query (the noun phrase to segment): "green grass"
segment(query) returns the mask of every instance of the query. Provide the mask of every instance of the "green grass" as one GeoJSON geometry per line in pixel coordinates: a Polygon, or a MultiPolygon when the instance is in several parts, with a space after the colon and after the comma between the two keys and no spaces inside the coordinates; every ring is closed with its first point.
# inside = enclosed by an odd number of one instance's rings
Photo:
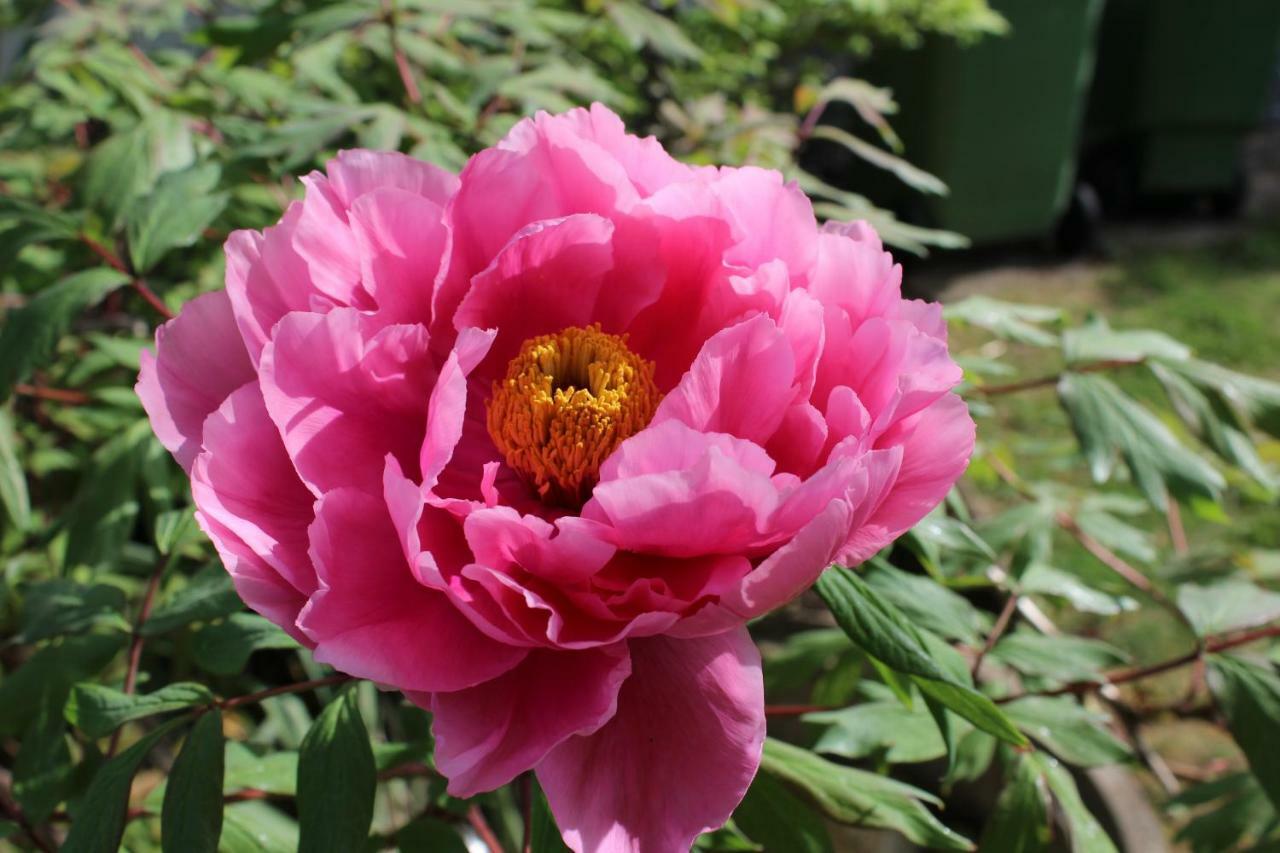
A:
{"type": "Polygon", "coordinates": [[[1119,272],[1103,280],[1103,292],[1109,304],[1105,309],[1116,327],[1160,329],[1193,347],[1200,357],[1249,372],[1274,376],[1280,374],[1280,227],[1272,225],[1220,245],[1171,251],[1146,251],[1124,261],[1119,272]]]}

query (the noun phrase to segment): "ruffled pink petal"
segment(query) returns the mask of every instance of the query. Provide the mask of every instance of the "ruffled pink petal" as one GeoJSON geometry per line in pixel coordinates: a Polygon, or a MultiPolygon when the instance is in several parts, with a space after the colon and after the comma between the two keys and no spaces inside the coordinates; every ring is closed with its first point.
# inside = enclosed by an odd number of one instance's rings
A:
{"type": "Polygon", "coordinates": [[[678,614],[670,612],[645,612],[628,614],[624,619],[611,615],[602,617],[581,605],[558,587],[531,576],[517,577],[509,571],[476,564],[464,568],[461,576],[453,579],[447,589],[456,604],[482,630],[496,639],[516,645],[537,646],[566,649],[584,649],[610,645],[631,637],[642,637],[663,633],[678,621],[678,614]]]}
{"type": "Polygon", "coordinates": [[[486,149],[472,158],[462,172],[460,188],[448,207],[447,217],[454,239],[448,275],[438,292],[434,312],[436,325],[452,324],[452,314],[464,296],[472,276],[486,268],[513,235],[532,223],[582,213],[594,213],[607,217],[632,207],[639,197],[622,167],[599,145],[576,134],[572,126],[543,115],[520,122],[508,136],[521,141],[511,146],[486,149]]]}
{"type": "Polygon", "coordinates": [[[156,330],[156,354],[144,350],[136,389],[158,438],[188,473],[201,447],[204,422],[234,390],[254,378],[253,366],[242,343],[226,292],[202,294],[188,302],[178,316],[156,330]]]}
{"type": "Polygon", "coordinates": [[[786,337],[770,317],[760,314],[720,332],[705,343],[690,369],[660,405],[654,417],[655,424],[674,418],[700,431],[728,433],[761,444],[765,444],[779,426],[789,406],[797,397],[795,360],[792,348],[786,337]]]}
{"type": "Polygon", "coordinates": [[[377,317],[344,307],[325,314],[292,313],[281,320],[263,353],[260,368],[264,399],[302,479],[318,495],[335,487],[354,486],[381,495],[384,459],[390,452],[414,477],[426,427],[427,403],[437,375],[428,352],[427,330],[421,325],[383,326],[377,317]]]}
{"type": "Polygon", "coordinates": [[[477,562],[493,568],[517,567],[549,582],[566,585],[586,580],[602,568],[614,555],[617,549],[597,536],[596,526],[583,519],[567,516],[552,524],[534,516],[522,515],[507,506],[477,509],[466,517],[464,528],[465,535],[477,562]]]}
{"type": "Polygon", "coordinates": [[[458,189],[458,178],[444,169],[398,152],[352,149],[342,151],[326,165],[326,169],[332,189],[342,205],[350,209],[362,195],[382,189],[402,190],[424,198],[443,208],[458,189]]]}
{"type": "Polygon", "coordinates": [[[470,687],[498,676],[514,667],[526,656],[526,651],[493,641],[477,630],[440,592],[418,584],[406,560],[384,501],[356,489],[340,488],[327,493],[317,502],[316,517],[310,528],[310,544],[319,584],[297,623],[315,644],[315,659],[355,676],[415,691],[451,691],[470,687]]]}
{"type": "Polygon", "coordinates": [[[795,182],[786,182],[777,171],[748,166],[740,168],[722,168],[712,184],[727,217],[733,224],[737,242],[725,255],[726,263],[752,270],[773,259],[780,259],[792,274],[802,280],[813,265],[817,251],[817,227],[811,203],[795,182]]]}
{"type": "Polygon", "coordinates": [[[824,304],[840,306],[847,312],[854,327],[869,318],[884,316],[900,301],[902,270],[884,250],[878,236],[866,223],[850,223],[848,234],[826,229],[818,236],[816,262],[807,285],[808,291],[824,304]]]}
{"type": "Polygon", "coordinates": [[[616,713],[619,688],[632,670],[625,642],[585,651],[533,651],[509,673],[465,690],[434,694],[431,702],[436,766],[449,780],[448,793],[465,798],[497,788],[540,762],[548,753],[567,738],[594,733],[616,713]]]}
{"type": "Polygon", "coordinates": [[[660,637],[631,641],[632,674],[622,686],[615,717],[593,735],[574,737],[555,747],[536,769],[566,843],[580,853],[629,853],[688,850],[699,833],[722,826],[740,801],[758,768],[765,731],[760,658],[745,628],[715,636],[686,641],[660,637]]]}
{"type": "MultiPolygon", "coordinates": [[[[694,178],[700,171],[672,158],[654,137],[638,137],[628,134],[622,120],[605,106],[595,102],[589,109],[574,109],[559,115],[537,117],[544,123],[552,122],[570,127],[577,136],[594,143],[614,158],[622,168],[630,182],[641,196],[648,196],[669,184],[694,178]]],[[[536,144],[536,124],[520,124],[500,143],[500,147],[516,150],[527,150],[536,144]]]]}
{"type": "MultiPolygon", "coordinates": [[[[191,473],[193,498],[206,530],[224,555],[233,557],[226,563],[247,603],[274,619],[279,615],[282,587],[266,576],[272,572],[304,597],[315,591],[317,583],[308,552],[307,529],[314,518],[313,497],[297,477],[274,424],[268,416],[257,384],[250,382],[232,393],[217,411],[209,416],[204,427],[204,451],[197,457],[191,473]],[[246,585],[251,583],[269,593],[262,599],[246,585]]],[[[278,624],[290,631],[292,619],[278,624]]]]}
{"type": "Polygon", "coordinates": [[[607,524],[617,545],[627,550],[683,557],[748,551],[768,534],[768,520],[780,504],[778,490],[770,478],[774,464],[757,445],[728,435],[697,432],[678,421],[669,421],[651,427],[627,440],[602,468],[602,478],[582,512],[584,518],[607,524]]]}
{"type": "Polygon", "coordinates": [[[881,438],[880,445],[900,448],[902,455],[901,469],[889,495],[875,517],[895,537],[914,525],[941,501],[966,468],[974,448],[976,428],[964,401],[955,394],[946,394],[923,411],[881,438]]]}
{"type": "Polygon", "coordinates": [[[388,323],[430,323],[432,299],[436,280],[448,250],[449,236],[443,221],[443,208],[435,202],[407,190],[382,186],[356,198],[347,214],[359,254],[361,281],[377,305],[380,318],[388,323]]]}

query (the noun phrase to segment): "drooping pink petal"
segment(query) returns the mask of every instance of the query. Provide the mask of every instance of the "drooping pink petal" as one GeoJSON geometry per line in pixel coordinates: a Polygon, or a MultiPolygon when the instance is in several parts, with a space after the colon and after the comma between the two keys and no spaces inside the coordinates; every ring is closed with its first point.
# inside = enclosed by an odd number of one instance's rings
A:
{"type": "Polygon", "coordinates": [[[691,641],[659,637],[631,641],[632,674],[622,686],[615,717],[595,734],[571,738],[552,750],[536,769],[566,843],[580,853],[638,853],[687,850],[699,833],[722,826],[739,803],[757,770],[764,738],[763,689],[759,655],[744,628],[691,641]]]}
{"type": "MultiPolygon", "coordinates": [[[[281,442],[279,433],[267,414],[257,383],[250,382],[233,392],[204,425],[204,450],[196,459],[191,472],[193,500],[209,534],[224,552],[231,554],[246,572],[253,572],[261,581],[264,568],[273,572],[304,597],[315,591],[317,582],[308,552],[307,529],[314,518],[313,497],[298,478],[281,442]]],[[[255,600],[246,595],[246,602],[255,607],[255,600]]]]}
{"type": "Polygon", "coordinates": [[[449,691],[467,688],[503,674],[521,661],[527,651],[493,641],[476,629],[441,592],[418,583],[403,553],[385,502],[357,489],[341,488],[328,492],[317,502],[316,517],[309,530],[311,550],[319,585],[297,623],[314,643],[316,660],[355,676],[413,691],[449,691]]]}
{"type": "Polygon", "coordinates": [[[380,495],[385,456],[392,453],[406,469],[416,476],[418,456],[425,433],[428,401],[437,375],[428,352],[427,330],[421,325],[383,326],[375,316],[343,307],[324,314],[291,313],[282,320],[263,352],[260,366],[263,395],[301,477],[317,495],[340,486],[355,486],[380,495]]]}
{"type": "Polygon", "coordinates": [[[189,301],[178,316],[156,330],[156,354],[144,350],[136,389],[158,438],[188,473],[201,447],[204,422],[234,390],[254,378],[253,366],[242,343],[226,292],[202,294],[189,301]]]}
{"type": "Polygon", "coordinates": [[[503,675],[465,690],[434,694],[431,704],[436,765],[449,779],[448,793],[462,798],[499,787],[540,762],[555,747],[569,737],[592,734],[615,715],[620,687],[632,670],[626,643],[579,651],[533,650],[518,666],[503,675]]]}

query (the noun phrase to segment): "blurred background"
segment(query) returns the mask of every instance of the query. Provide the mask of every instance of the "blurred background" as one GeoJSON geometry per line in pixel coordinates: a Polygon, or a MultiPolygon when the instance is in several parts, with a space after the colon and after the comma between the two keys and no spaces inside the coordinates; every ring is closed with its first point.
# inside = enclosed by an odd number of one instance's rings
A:
{"type": "MultiPolygon", "coordinates": [[[[1280,516],[1276,511],[1280,421],[1280,4],[1277,0],[606,0],[0,0],[0,724],[0,781],[55,846],[101,755],[82,732],[64,743],[63,705],[80,679],[119,685],[127,667],[119,647],[68,652],[71,641],[142,634],[157,560],[172,555],[141,668],[141,690],[187,677],[229,696],[326,674],[282,634],[241,608],[205,542],[175,533],[189,516],[185,481],[153,439],[131,390],[140,352],[166,314],[223,281],[222,243],[231,230],[271,225],[302,188],[297,179],[346,146],[398,149],[455,170],[527,114],[601,101],[688,162],[770,166],[801,183],[822,220],[869,219],[906,267],[906,290],[945,303],[981,443],[962,489],[866,576],[876,589],[970,658],[978,683],[993,696],[1090,680],[1124,663],[1151,664],[1203,646],[1203,638],[1280,618],[1280,516]],[[46,684],[59,714],[38,716],[31,684],[46,684]],[[80,772],[31,776],[44,759],[80,772]],[[1039,644],[1061,629],[1075,645],[1039,644]],[[1118,368],[1115,384],[1091,375],[1118,368]]],[[[770,702],[795,703],[775,731],[849,765],[896,776],[943,796],[944,810],[919,789],[873,814],[851,806],[826,824],[787,791],[769,793],[777,815],[749,797],[735,827],[699,843],[705,850],[910,850],[936,843],[932,813],[990,850],[1101,850],[1090,811],[1122,850],[1280,850],[1276,728],[1264,720],[1246,732],[1211,694],[1201,665],[1142,680],[1064,717],[1025,706],[1017,722],[1079,771],[1065,781],[1040,765],[1028,778],[1055,797],[1019,847],[996,799],[1029,763],[979,738],[951,765],[926,713],[905,713],[814,598],[754,630],[766,649],[770,702]],[[805,716],[804,707],[844,707],[840,717],[805,716]]],[[[283,695],[227,720],[229,800],[223,850],[288,850],[298,831],[288,804],[236,801],[239,784],[288,800],[290,782],[269,789],[264,762],[295,754],[317,703],[283,695]]],[[[467,810],[421,780],[393,778],[379,790],[372,849],[459,850],[467,810]],[[402,827],[406,804],[426,799],[439,811],[402,827]]],[[[367,686],[360,701],[383,758],[424,738],[425,720],[367,686]]],[[[154,813],[172,754],[161,751],[134,781],[125,847],[157,850],[154,813]]],[[[521,831],[515,800],[503,791],[483,803],[504,839],[521,831]]],[[[11,821],[1,847],[32,848],[11,821]]],[[[813,779],[806,795],[834,815],[813,779]]]]}

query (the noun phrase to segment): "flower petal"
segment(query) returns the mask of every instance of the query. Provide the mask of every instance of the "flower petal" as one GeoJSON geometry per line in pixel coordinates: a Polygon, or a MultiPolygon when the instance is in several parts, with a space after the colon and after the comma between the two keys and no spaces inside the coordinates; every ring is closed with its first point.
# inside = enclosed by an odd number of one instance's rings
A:
{"type": "Polygon", "coordinates": [[[356,486],[381,495],[384,459],[391,452],[411,475],[416,477],[418,456],[425,435],[428,399],[437,375],[429,357],[426,327],[418,325],[383,326],[376,317],[346,307],[323,314],[291,313],[281,320],[263,352],[260,367],[264,399],[303,480],[317,495],[340,486],[356,486]]]}
{"type": "Polygon", "coordinates": [[[376,303],[380,319],[388,323],[430,323],[434,287],[448,249],[449,236],[443,221],[443,209],[433,201],[405,190],[387,187],[373,190],[357,198],[347,213],[359,253],[362,283],[376,303]]]}
{"type": "Polygon", "coordinates": [[[660,637],[631,641],[632,673],[622,687],[614,719],[594,734],[571,738],[554,749],[536,769],[566,843],[580,853],[624,853],[687,850],[699,833],[722,826],[739,803],[758,768],[765,731],[760,657],[744,628],[714,636],[687,641],[660,637]]]}
{"type": "Polygon", "coordinates": [[[484,682],[511,669],[524,658],[526,651],[493,641],[477,630],[442,593],[419,584],[404,556],[385,502],[360,490],[341,488],[328,492],[317,502],[316,517],[308,532],[319,586],[298,620],[299,627],[315,642],[315,659],[355,676],[413,691],[459,690],[484,682]]]}
{"type": "Polygon", "coordinates": [[[156,330],[156,353],[144,351],[136,389],[158,438],[188,473],[201,447],[204,422],[232,392],[254,378],[254,370],[239,333],[227,294],[217,292],[200,295],[186,303],[181,313],[156,330]]]}
{"type": "Polygon", "coordinates": [[[285,584],[299,593],[298,605],[316,589],[317,583],[308,553],[307,529],[314,518],[312,494],[303,486],[292,466],[275,427],[268,416],[257,384],[251,382],[232,393],[217,411],[208,417],[204,427],[205,450],[197,457],[191,473],[193,498],[203,527],[223,555],[225,563],[246,602],[295,634],[292,624],[294,613],[285,620],[283,609],[289,600],[285,584]],[[275,584],[272,574],[283,580],[275,584]]]}
{"type": "Polygon", "coordinates": [[[431,704],[436,765],[449,780],[448,793],[465,798],[499,787],[535,765],[566,738],[594,733],[616,713],[619,688],[632,670],[625,642],[609,646],[580,651],[533,650],[518,666],[501,676],[465,690],[434,694],[431,704]]]}
{"type": "Polygon", "coordinates": [[[780,425],[788,407],[796,398],[796,365],[792,346],[773,320],[766,315],[759,314],[718,333],[706,342],[691,367],[674,390],[665,397],[654,416],[655,424],[673,418],[701,431],[727,433],[764,445],[780,425]]]}
{"type": "Polygon", "coordinates": [[[443,207],[457,190],[459,182],[456,176],[437,166],[398,152],[351,149],[342,151],[326,165],[326,169],[333,191],[342,204],[350,209],[362,195],[386,188],[401,190],[417,195],[443,207]]]}

